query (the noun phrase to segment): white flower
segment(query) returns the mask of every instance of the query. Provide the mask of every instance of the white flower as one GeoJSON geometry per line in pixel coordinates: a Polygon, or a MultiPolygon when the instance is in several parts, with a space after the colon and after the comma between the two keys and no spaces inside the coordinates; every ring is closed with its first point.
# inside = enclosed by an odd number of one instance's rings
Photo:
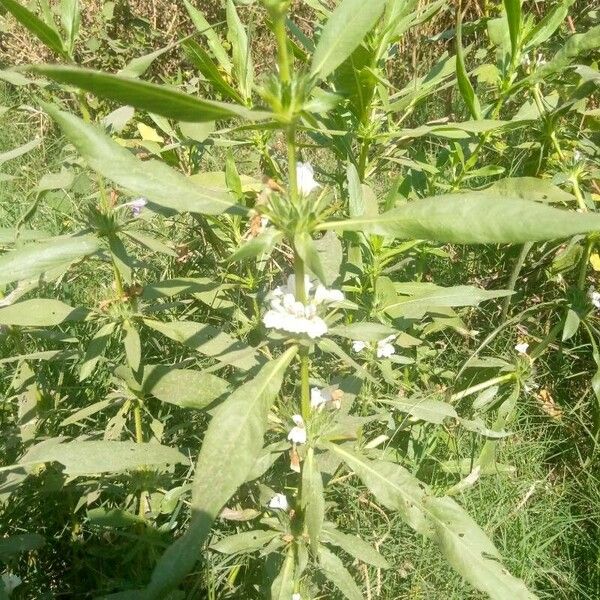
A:
{"type": "Polygon", "coordinates": [[[326,389],[320,389],[314,386],[311,390],[311,396],[310,403],[312,409],[317,409],[332,400],[331,392],[326,389]]]}
{"type": "Polygon", "coordinates": [[[520,354],[527,354],[527,351],[529,347],[529,344],[525,342],[516,344],[514,348],[514,350],[520,354]]]}
{"type": "Polygon", "coordinates": [[[575,150],[573,154],[573,162],[575,162],[576,163],[581,161],[582,159],[582,155],[580,151],[579,150],[575,150]]]}
{"type": "Polygon", "coordinates": [[[140,197],[126,204],[128,206],[129,206],[133,217],[137,218],[140,214],[142,209],[147,205],[147,201],[144,197],[140,197]]]}
{"type": "Polygon", "coordinates": [[[542,53],[538,53],[536,60],[536,66],[539,67],[540,67],[546,64],[546,61],[542,53]]]}
{"type": "Polygon", "coordinates": [[[592,303],[596,308],[600,308],[600,293],[596,291],[593,287],[589,287],[588,294],[590,299],[592,303]]]}
{"type": "Polygon", "coordinates": [[[352,348],[354,352],[360,352],[364,350],[367,346],[367,342],[359,340],[357,340],[352,342],[352,348]]]}
{"type": "Polygon", "coordinates": [[[298,191],[302,196],[308,196],[312,191],[321,186],[314,180],[314,171],[312,167],[309,163],[298,162],[296,168],[298,191]]]}
{"type": "Polygon", "coordinates": [[[306,443],[307,438],[307,434],[303,418],[299,415],[293,415],[292,419],[296,425],[290,431],[286,438],[294,444],[302,444],[306,443]]]}
{"type": "Polygon", "coordinates": [[[530,53],[526,53],[522,56],[521,61],[521,63],[524,68],[527,69],[529,68],[531,64],[531,60],[529,54],[530,53]]]}
{"type": "Polygon", "coordinates": [[[345,298],[344,294],[339,290],[329,289],[320,284],[319,284],[316,289],[314,296],[314,300],[316,305],[323,303],[327,304],[331,303],[342,302],[345,298]]]}
{"type": "Polygon", "coordinates": [[[301,595],[301,594],[296,592],[292,594],[291,600],[302,600],[301,595]]]}
{"type": "Polygon", "coordinates": [[[269,508],[287,511],[289,507],[287,498],[284,494],[278,493],[270,500],[269,504],[269,508]]]}
{"type": "Polygon", "coordinates": [[[376,352],[377,358],[386,358],[394,354],[395,354],[395,348],[391,343],[396,337],[395,333],[377,342],[377,347],[376,352]]]}
{"type": "Polygon", "coordinates": [[[303,303],[297,300],[295,294],[296,281],[294,275],[289,275],[286,285],[277,287],[269,293],[267,297],[270,307],[263,316],[263,323],[268,328],[279,329],[298,334],[305,334],[314,339],[323,335],[328,331],[327,324],[317,313],[317,306],[322,303],[338,302],[344,299],[343,293],[337,290],[330,290],[321,285],[311,294],[315,285],[305,275],[305,291],[307,295],[307,303],[303,303]]]}

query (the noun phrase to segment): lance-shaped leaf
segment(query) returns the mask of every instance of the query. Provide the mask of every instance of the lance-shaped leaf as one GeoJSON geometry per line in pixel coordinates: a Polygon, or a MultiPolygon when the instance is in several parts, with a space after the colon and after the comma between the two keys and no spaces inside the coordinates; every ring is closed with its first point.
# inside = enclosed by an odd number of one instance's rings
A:
{"type": "Polygon", "coordinates": [[[87,315],[89,311],[83,308],[75,308],[57,300],[37,298],[16,303],[0,309],[0,324],[5,325],[28,326],[53,326],[61,324],[68,321],[79,321],[84,319],[87,315]]]}
{"type": "Polygon", "coordinates": [[[79,380],[83,381],[91,375],[102,356],[108,344],[116,326],[115,322],[110,322],[103,325],[94,335],[86,349],[84,360],[80,370],[79,380]]]}
{"type": "Polygon", "coordinates": [[[511,56],[514,62],[516,56],[519,51],[522,15],[521,14],[521,0],[503,0],[507,18],[511,43],[511,56]]]}
{"type": "Polygon", "coordinates": [[[368,2],[361,0],[343,0],[334,11],[323,28],[312,59],[311,74],[323,78],[330,74],[343,62],[348,58],[375,24],[381,15],[386,4],[386,0],[372,0],[368,2]]]}
{"type": "Polygon", "coordinates": [[[0,166],[5,162],[12,160],[21,156],[29,152],[39,146],[42,142],[42,138],[36,138],[18,147],[8,151],[0,153],[0,166]]]}
{"type": "Polygon", "coordinates": [[[189,122],[204,122],[235,117],[239,117],[250,120],[259,120],[269,118],[270,114],[265,112],[252,111],[243,106],[198,98],[169,87],[93,70],[56,65],[29,66],[29,70],[61,83],[75,86],[102,97],[112,100],[172,119],[189,122]]]}
{"type": "Polygon", "coordinates": [[[411,202],[383,214],[323,223],[318,229],[328,229],[358,231],[407,239],[424,239],[445,242],[469,244],[492,243],[520,243],[560,238],[600,230],[600,214],[584,214],[559,209],[533,202],[481,192],[467,192],[457,194],[437,196],[411,202]]]}
{"type": "Polygon", "coordinates": [[[344,596],[350,600],[363,600],[363,596],[352,576],[344,566],[341,560],[333,553],[324,546],[321,546],[318,551],[320,569],[327,578],[342,592],[344,596]]]}
{"type": "Polygon", "coordinates": [[[120,146],[101,130],[66,112],[61,111],[53,105],[44,104],[44,108],[60,126],[64,133],[93,170],[130,192],[144,197],[157,205],[183,212],[192,212],[208,214],[219,214],[226,210],[245,211],[241,206],[233,204],[226,191],[195,184],[183,175],[157,160],[142,161],[137,159],[127,150],[120,146]]]}
{"type": "Polygon", "coordinates": [[[300,232],[295,234],[294,239],[294,247],[297,253],[304,262],[308,268],[322,283],[326,283],[326,278],[319,254],[312,238],[308,232],[300,232]]]}
{"type": "Polygon", "coordinates": [[[213,550],[226,554],[247,553],[253,552],[259,550],[270,542],[276,537],[281,535],[281,532],[270,530],[252,530],[226,537],[210,545],[213,550]]]}
{"type": "Polygon", "coordinates": [[[383,505],[392,510],[397,510],[413,529],[433,540],[439,547],[453,567],[476,588],[486,593],[494,600],[505,600],[510,597],[519,600],[532,600],[537,597],[528,590],[523,581],[511,575],[502,564],[497,549],[477,524],[453,499],[432,496],[430,490],[403,467],[391,462],[370,460],[338,445],[328,443],[327,448],[344,460],[383,505]]]}
{"type": "Polygon", "coordinates": [[[168,464],[188,463],[188,458],[175,448],[153,443],[143,443],[112,441],[85,441],[77,440],[63,443],[61,438],[51,438],[35,445],[21,458],[20,464],[29,464],[57,462],[63,465],[65,474],[72,476],[106,473],[114,473],[134,469],[151,468],[168,464]]]}
{"type": "Polygon", "coordinates": [[[43,43],[49,48],[61,56],[66,56],[62,41],[56,29],[52,28],[21,4],[15,0],[0,0],[0,5],[10,12],[19,22],[22,25],[32,33],[43,43]]]}
{"type": "Polygon", "coordinates": [[[191,321],[180,321],[164,322],[148,319],[143,319],[146,325],[168,337],[187,346],[205,355],[213,357],[220,362],[232,365],[244,370],[248,370],[258,364],[255,349],[235,339],[213,326],[191,321]]]}
{"type": "Polygon", "coordinates": [[[0,285],[3,284],[35,278],[58,267],[65,266],[76,260],[96,252],[100,246],[98,238],[91,236],[80,236],[78,237],[58,237],[39,243],[29,244],[19,249],[8,252],[0,256],[0,285]]]}
{"type": "Polygon", "coordinates": [[[322,477],[315,458],[314,448],[308,448],[302,471],[302,485],[301,506],[304,511],[304,520],[311,546],[316,552],[318,545],[325,512],[325,502],[322,477]]]}
{"type": "Polygon", "coordinates": [[[288,600],[293,597],[294,587],[295,565],[295,560],[293,546],[290,545],[280,570],[271,587],[271,600],[288,600]]]}
{"type": "Polygon", "coordinates": [[[163,365],[148,365],[144,367],[142,388],[145,393],[149,393],[162,401],[182,407],[200,409],[204,408],[225,392],[229,386],[227,381],[211,373],[206,373],[190,369],[179,369],[163,365]]]}
{"type": "Polygon", "coordinates": [[[345,534],[337,529],[330,523],[326,523],[323,527],[321,538],[322,541],[339,547],[355,558],[379,568],[389,568],[390,566],[384,557],[374,548],[360,538],[354,535],[345,534]]]}
{"type": "Polygon", "coordinates": [[[166,592],[174,587],[190,571],[197,559],[199,550],[209,534],[212,523],[224,505],[245,481],[262,449],[264,436],[268,424],[267,415],[280,389],[286,369],[297,351],[297,347],[291,347],[278,358],[264,365],[255,377],[240,387],[216,410],[207,430],[198,459],[192,495],[192,521],[186,534],[169,547],[157,564],[146,592],[146,598],[164,598],[166,592]]]}
{"type": "Polygon", "coordinates": [[[462,42],[462,15],[459,9],[457,13],[456,40],[456,73],[459,90],[468,108],[472,118],[476,120],[482,119],[481,106],[478,98],[471,83],[465,64],[464,57],[464,52],[462,42]]]}

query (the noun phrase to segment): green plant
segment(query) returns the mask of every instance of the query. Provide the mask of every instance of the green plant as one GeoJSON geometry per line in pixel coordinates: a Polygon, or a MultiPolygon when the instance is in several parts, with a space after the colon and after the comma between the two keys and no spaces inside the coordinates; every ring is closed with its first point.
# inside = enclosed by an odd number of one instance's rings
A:
{"type": "MultiPolygon", "coordinates": [[[[315,39],[309,39],[288,16],[289,1],[263,1],[277,48],[277,71],[255,78],[249,35],[232,0],[226,3],[229,48],[196,7],[184,2],[200,35],[181,41],[185,53],[214,91],[210,99],[193,93],[192,84],[175,87],[139,80],[159,54],[152,52],[116,75],[76,66],[79,3],[62,2],[60,32],[48,8],[41,19],[14,0],[0,0],[2,5],[65,63],[29,66],[4,76],[35,88],[39,103],[73,146],[63,156],[67,168],[38,185],[36,199],[14,228],[3,230],[3,243],[14,248],[0,256],[0,285],[7,285],[0,321],[8,329],[8,359],[18,365],[9,387],[36,415],[33,427],[19,414],[20,442],[25,451],[3,468],[14,480],[96,477],[98,496],[112,492],[101,476],[119,473],[128,498],[118,509],[108,502],[87,512],[89,522],[131,526],[143,540],[134,552],[141,574],[153,569],[145,588],[116,593],[115,597],[164,598],[178,587],[205,551],[229,555],[259,553],[266,557],[270,598],[315,598],[327,580],[349,599],[363,594],[336,549],[381,570],[391,565],[376,549],[340,530],[328,517],[328,486],[346,470],[359,478],[380,504],[438,547],[453,568],[475,588],[493,598],[536,598],[523,580],[509,573],[485,530],[453,498],[496,469],[498,440],[506,437],[523,389],[530,387],[538,360],[559,335],[567,342],[583,327],[600,367],[592,299],[586,297],[587,272],[600,224],[585,186],[589,175],[560,137],[561,123],[584,111],[598,75],[593,67],[573,61],[598,47],[599,27],[572,36],[547,62],[522,60],[553,36],[572,2],[561,2],[539,23],[524,15],[520,2],[506,1],[501,15],[474,25],[478,34],[486,27],[496,61],[476,68],[483,90],[475,89],[467,71],[460,6],[456,16],[456,56],[442,56],[426,76],[398,91],[386,77],[386,67],[401,36],[449,7],[444,3],[344,0],[332,11],[314,2],[319,18],[315,39]],[[565,315],[530,351],[522,344],[505,360],[480,355],[509,326],[524,319],[528,309],[509,317],[509,300],[534,242],[571,239],[554,262],[556,272],[577,271],[570,300],[550,303],[565,315]],[[427,262],[450,256],[440,244],[521,244],[507,289],[438,285],[423,278],[427,262]],[[460,389],[436,390],[431,381],[445,378],[428,363],[427,337],[444,330],[474,337],[458,311],[501,296],[505,303],[499,324],[451,376],[460,389]],[[46,382],[30,365],[39,360],[59,361],[78,386],[92,385],[100,370],[116,382],[111,396],[63,415],[46,382]],[[460,477],[445,489],[421,476],[437,445],[449,444],[445,427],[449,424],[486,439],[478,453],[454,470],[460,477]],[[26,227],[48,190],[70,188],[74,164],[86,180],[68,233],[54,237],[26,227]],[[440,88],[456,86],[471,119],[405,127],[440,88]],[[192,477],[183,443],[172,433],[170,405],[200,412],[201,446],[192,477]],[[77,306],[46,295],[52,283],[59,294],[68,275],[93,269],[102,285],[77,306]],[[174,524],[189,491],[191,514],[184,533],[159,554],[155,536],[174,524]],[[214,524],[225,509],[251,527],[209,543],[214,524]],[[219,172],[196,173],[199,157],[210,148],[209,138],[226,146],[219,172]],[[70,332],[84,351],[37,350],[34,341],[70,332]],[[523,148],[522,158],[508,156],[507,147],[527,128],[539,127],[537,141],[523,148]],[[246,154],[272,178],[267,183],[240,175],[236,162],[246,154]],[[57,435],[37,440],[37,427],[54,420],[76,429],[68,441],[57,435]],[[88,94],[122,105],[102,119],[103,107],[88,94]],[[134,106],[138,139],[119,137],[133,117],[134,106]],[[553,183],[538,177],[546,168],[564,168],[553,183]],[[99,414],[112,414],[86,431],[79,424],[99,414]],[[205,255],[204,274],[195,273],[194,252],[205,255]],[[323,157],[316,173],[301,153],[323,157]],[[61,464],[62,473],[40,472],[40,464],[61,464]],[[560,93],[543,96],[543,85],[563,86],[560,93]],[[578,207],[578,212],[549,206],[550,201],[578,207]],[[413,154],[409,141],[431,140],[413,154]],[[376,424],[384,420],[394,435],[380,433],[376,424]],[[489,181],[508,170],[524,175],[489,181]],[[39,289],[43,297],[22,297],[39,289]],[[238,493],[239,507],[227,507],[238,493]]],[[[27,145],[8,154],[7,160],[34,147],[27,145]]]]}

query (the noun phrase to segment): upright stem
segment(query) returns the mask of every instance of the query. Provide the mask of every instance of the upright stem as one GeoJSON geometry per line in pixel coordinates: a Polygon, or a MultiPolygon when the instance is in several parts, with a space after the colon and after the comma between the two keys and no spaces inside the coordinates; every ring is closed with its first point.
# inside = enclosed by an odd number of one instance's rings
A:
{"type": "Polygon", "coordinates": [[[277,43],[278,51],[278,59],[279,73],[281,80],[284,84],[288,84],[291,80],[290,65],[287,44],[287,38],[285,30],[285,15],[279,15],[274,19],[273,28],[277,43]]]}

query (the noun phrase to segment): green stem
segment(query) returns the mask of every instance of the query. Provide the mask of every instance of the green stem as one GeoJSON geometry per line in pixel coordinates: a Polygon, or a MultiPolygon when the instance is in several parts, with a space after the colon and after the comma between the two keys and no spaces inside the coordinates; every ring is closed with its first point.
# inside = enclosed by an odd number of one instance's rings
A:
{"type": "MultiPolygon", "coordinates": [[[[511,291],[514,291],[518,277],[521,271],[526,258],[533,245],[533,242],[527,242],[522,247],[521,251],[513,268],[507,289],[511,291]]],[[[502,323],[506,320],[511,301],[511,295],[505,297],[503,304],[500,322],[502,323]]]]}
{"type": "Polygon", "coordinates": [[[454,394],[450,398],[450,402],[455,402],[469,396],[488,388],[497,385],[510,381],[516,378],[516,373],[509,373],[504,375],[493,378],[479,384],[470,387],[454,394]]]}
{"type": "Polygon", "coordinates": [[[291,74],[289,57],[285,27],[285,14],[281,14],[276,17],[273,22],[273,28],[276,39],[278,51],[278,59],[279,73],[282,83],[289,84],[291,80],[291,74]]]}

